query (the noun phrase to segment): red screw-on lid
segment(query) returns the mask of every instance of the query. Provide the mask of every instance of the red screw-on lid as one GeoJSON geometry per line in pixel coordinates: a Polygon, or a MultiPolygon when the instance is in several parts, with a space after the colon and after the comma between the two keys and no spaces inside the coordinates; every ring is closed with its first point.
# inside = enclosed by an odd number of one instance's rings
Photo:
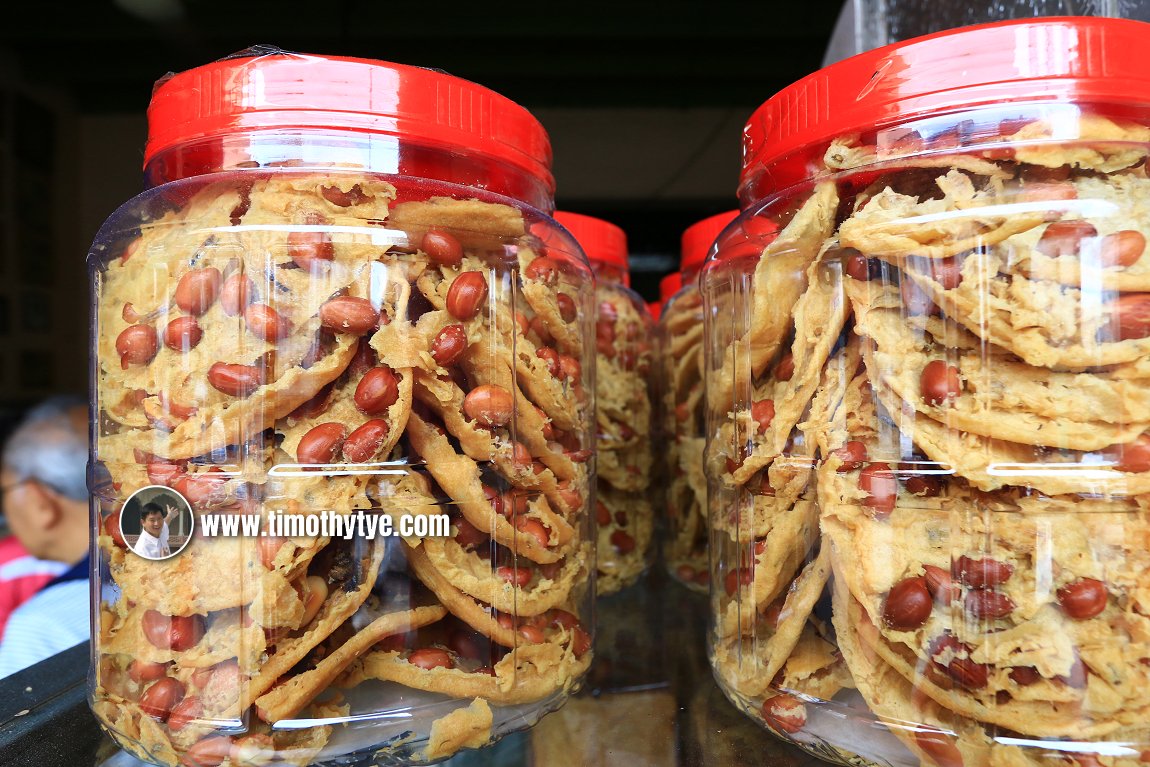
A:
{"type": "Polygon", "coordinates": [[[681,240],[681,252],[680,271],[686,271],[699,268],[706,259],[709,250],[717,237],[739,214],[739,210],[733,210],[711,216],[695,223],[689,227],[683,232],[681,240]]]}
{"type": "Polygon", "coordinates": [[[827,144],[833,138],[905,120],[980,106],[1020,101],[1131,103],[1150,103],[1150,67],[1146,67],[1145,52],[1150,46],[1150,24],[1128,20],[1096,17],[1068,17],[1021,20],[950,30],[883,47],[837,62],[787,87],[763,104],[745,125],[739,198],[745,205],[810,176],[808,147],[827,144]]]}
{"type": "Polygon", "coordinates": [[[192,140],[275,128],[347,131],[389,135],[447,149],[458,147],[522,168],[554,191],[549,138],[540,123],[523,107],[478,84],[434,70],[372,60],[288,53],[277,50],[269,54],[225,59],[172,76],[156,86],[148,111],[149,131],[145,154],[145,165],[161,151],[192,140]]]}
{"type": "Polygon", "coordinates": [[[555,219],[568,230],[584,251],[590,261],[603,263],[620,269],[625,273],[628,268],[628,256],[626,235],[621,228],[604,220],[585,215],[558,210],[554,215],[555,219]]]}
{"type": "Polygon", "coordinates": [[[660,299],[660,304],[664,304],[679,291],[683,282],[681,273],[675,272],[662,278],[659,283],[660,299]]]}

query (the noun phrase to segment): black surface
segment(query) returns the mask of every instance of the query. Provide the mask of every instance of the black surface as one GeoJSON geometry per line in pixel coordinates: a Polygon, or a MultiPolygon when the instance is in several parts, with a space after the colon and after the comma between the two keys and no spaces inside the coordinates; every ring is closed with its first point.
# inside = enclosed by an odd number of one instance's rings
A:
{"type": "Polygon", "coordinates": [[[86,697],[86,678],[90,655],[89,643],[83,643],[12,676],[0,680],[0,765],[7,767],[82,767],[95,764],[97,752],[104,738],[89,708],[86,697]]]}

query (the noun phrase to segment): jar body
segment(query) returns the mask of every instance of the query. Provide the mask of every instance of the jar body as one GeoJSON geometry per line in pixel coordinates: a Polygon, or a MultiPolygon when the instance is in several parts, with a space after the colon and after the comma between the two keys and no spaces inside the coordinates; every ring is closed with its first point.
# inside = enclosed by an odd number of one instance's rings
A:
{"type": "Polygon", "coordinates": [[[590,663],[594,559],[587,511],[593,484],[592,276],[577,246],[557,230],[547,254],[530,227],[559,228],[533,206],[468,187],[350,167],[219,170],[161,184],[127,203],[104,225],[88,258],[93,292],[93,537],[101,597],[94,607],[92,708],[123,747],[156,764],[406,763],[434,761],[531,724],[564,701],[590,663]],[[193,527],[172,531],[169,557],[153,561],[136,553],[144,533],[138,508],[146,497],[190,507],[193,527]],[[533,320],[554,353],[583,364],[554,374],[536,352],[544,347],[533,320]],[[580,309],[574,321],[560,316],[559,292],[580,309]],[[562,445],[542,439],[545,426],[563,434],[562,445]]]}
{"type": "Polygon", "coordinates": [[[663,426],[667,439],[667,486],[665,502],[666,535],[663,546],[663,558],[670,574],[681,583],[696,591],[706,592],[709,585],[706,480],[702,470],[705,439],[703,385],[703,305],[696,278],[697,272],[684,274],[683,286],[665,306],[659,322],[659,331],[663,341],[663,426]]]}
{"type": "Polygon", "coordinates": [[[711,663],[728,698],[771,731],[831,761],[898,765],[1069,764],[1137,764],[1150,741],[1145,725],[1150,636],[1141,629],[1150,614],[1140,597],[1150,583],[1145,502],[1149,383],[1138,373],[1150,354],[1150,327],[1141,320],[1150,260],[1146,252],[1150,110],[1126,106],[1022,103],[988,107],[884,127],[811,149],[823,160],[817,178],[748,207],[734,226],[771,218],[781,231],[762,240],[762,257],[713,258],[702,279],[707,312],[707,467],[712,528],[711,663]]]}
{"type": "Polygon", "coordinates": [[[648,379],[654,362],[654,324],[642,298],[625,286],[619,270],[609,265],[593,262],[597,277],[596,288],[597,317],[596,322],[596,382],[598,430],[596,523],[597,527],[597,594],[611,594],[633,584],[650,564],[653,553],[654,515],[651,497],[654,462],[652,446],[653,409],[648,379]]]}

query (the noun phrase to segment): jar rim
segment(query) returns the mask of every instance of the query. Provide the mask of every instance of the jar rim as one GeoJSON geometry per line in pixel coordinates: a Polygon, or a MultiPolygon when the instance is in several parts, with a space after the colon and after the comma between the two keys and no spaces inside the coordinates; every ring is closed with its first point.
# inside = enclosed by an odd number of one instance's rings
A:
{"type": "Polygon", "coordinates": [[[1150,74],[1140,53],[1150,44],[1150,24],[1133,20],[1098,17],[1053,17],[1007,21],[948,30],[871,50],[829,65],[794,83],[764,102],[748,119],[743,132],[739,198],[745,206],[762,197],[764,175],[770,174],[769,192],[788,187],[809,176],[804,148],[880,125],[994,104],[1028,101],[1146,103],[1150,88],[1150,74]]]}
{"type": "Polygon", "coordinates": [[[516,166],[540,181],[553,197],[555,187],[549,138],[541,123],[523,106],[485,87],[442,71],[368,59],[296,53],[260,46],[230,57],[163,78],[155,86],[148,110],[148,136],[144,156],[144,167],[166,150],[199,139],[279,129],[296,130],[316,129],[365,134],[382,134],[446,149],[456,147],[516,166]]]}

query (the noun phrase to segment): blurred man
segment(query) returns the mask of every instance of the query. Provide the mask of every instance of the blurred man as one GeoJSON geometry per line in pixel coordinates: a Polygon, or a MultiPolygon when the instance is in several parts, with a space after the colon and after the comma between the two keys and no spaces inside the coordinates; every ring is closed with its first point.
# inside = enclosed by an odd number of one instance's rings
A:
{"type": "Polygon", "coordinates": [[[68,568],[12,613],[0,648],[0,677],[7,676],[89,638],[88,550],[89,532],[86,474],[87,450],[87,405],[78,398],[55,398],[32,409],[8,439],[0,456],[0,502],[11,530],[32,556],[64,563],[68,568]]]}
{"type": "Polygon", "coordinates": [[[0,638],[2,638],[8,619],[14,610],[29,599],[44,586],[69,568],[67,564],[39,559],[30,555],[17,538],[12,535],[0,539],[0,638]]]}

